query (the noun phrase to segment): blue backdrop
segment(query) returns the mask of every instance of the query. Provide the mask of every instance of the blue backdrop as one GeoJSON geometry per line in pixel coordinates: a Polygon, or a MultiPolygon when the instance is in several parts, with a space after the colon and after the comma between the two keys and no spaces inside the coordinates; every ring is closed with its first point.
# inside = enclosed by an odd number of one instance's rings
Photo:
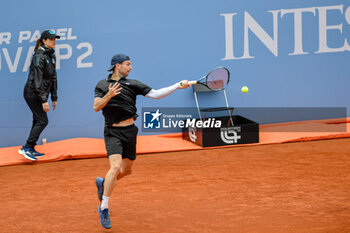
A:
{"type": "MultiPolygon", "coordinates": [[[[275,0],[267,1],[189,0],[166,1],[162,0],[108,1],[71,1],[63,0],[53,3],[38,1],[4,1],[0,11],[0,147],[23,145],[28,135],[31,125],[31,113],[23,98],[23,88],[27,78],[29,66],[35,41],[43,30],[51,29],[62,36],[56,47],[58,78],[58,108],[49,112],[49,125],[42,134],[42,138],[53,141],[77,137],[103,137],[103,118],[101,113],[95,113],[93,109],[94,88],[97,82],[107,76],[107,68],[113,55],[120,52],[127,54],[131,57],[133,68],[129,78],[136,78],[156,89],[170,85],[183,79],[197,79],[214,67],[225,66],[231,71],[232,79],[227,89],[228,100],[231,106],[248,107],[350,107],[350,63],[350,1],[341,0],[307,1],[295,0],[281,1],[275,0]],[[240,90],[243,85],[249,86],[249,93],[243,94],[240,90]]],[[[195,107],[192,89],[177,91],[170,96],[160,100],[138,97],[139,115],[142,107],[195,107]]],[[[217,106],[219,96],[214,95],[208,96],[203,95],[201,101],[202,105],[217,106]]],[[[138,118],[137,125],[142,124],[138,118]]]]}

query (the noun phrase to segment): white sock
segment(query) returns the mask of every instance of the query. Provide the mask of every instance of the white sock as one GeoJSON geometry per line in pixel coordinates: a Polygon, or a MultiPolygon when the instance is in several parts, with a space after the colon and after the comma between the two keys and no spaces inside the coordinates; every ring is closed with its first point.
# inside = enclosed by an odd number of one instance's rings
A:
{"type": "Polygon", "coordinates": [[[108,207],[108,205],[109,197],[105,196],[102,197],[101,210],[109,208],[108,207]]]}

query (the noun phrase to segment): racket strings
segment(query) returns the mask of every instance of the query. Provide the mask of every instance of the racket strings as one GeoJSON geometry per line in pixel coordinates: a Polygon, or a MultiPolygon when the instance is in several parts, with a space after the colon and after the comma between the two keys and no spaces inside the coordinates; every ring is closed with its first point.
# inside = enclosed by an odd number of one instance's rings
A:
{"type": "Polygon", "coordinates": [[[207,75],[206,84],[210,89],[215,90],[219,90],[224,89],[224,87],[228,84],[229,80],[229,72],[226,68],[222,68],[222,67],[214,70],[210,73],[207,75]]]}

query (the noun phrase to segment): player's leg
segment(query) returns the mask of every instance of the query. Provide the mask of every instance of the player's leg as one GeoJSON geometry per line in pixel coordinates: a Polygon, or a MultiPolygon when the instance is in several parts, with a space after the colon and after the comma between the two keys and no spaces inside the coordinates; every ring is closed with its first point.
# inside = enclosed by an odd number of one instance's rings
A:
{"type": "Polygon", "coordinates": [[[117,180],[119,180],[125,176],[130,175],[131,175],[132,171],[133,161],[129,159],[126,158],[122,160],[121,168],[119,173],[117,177],[117,180]]]}
{"type": "Polygon", "coordinates": [[[98,191],[98,196],[101,202],[102,200],[102,195],[109,197],[111,195],[112,191],[116,184],[116,178],[119,174],[122,162],[123,145],[120,139],[120,134],[119,129],[107,127],[105,127],[104,132],[104,137],[107,154],[110,163],[110,167],[104,179],[99,177],[96,179],[96,183],[98,191]]]}
{"type": "Polygon", "coordinates": [[[136,158],[136,145],[138,129],[135,125],[131,125],[129,126],[124,128],[123,135],[123,154],[122,158],[123,158],[119,175],[118,174],[117,181],[125,176],[130,175],[132,172],[133,163],[136,158]]]}
{"type": "Polygon", "coordinates": [[[103,227],[107,229],[111,228],[112,226],[109,216],[109,210],[108,206],[109,198],[116,184],[118,174],[120,173],[120,169],[122,164],[122,156],[119,154],[113,154],[109,156],[110,168],[105,177],[104,182],[104,190],[102,198],[102,201],[98,208],[98,210],[100,217],[100,222],[103,227]]]}
{"type": "Polygon", "coordinates": [[[101,203],[98,208],[100,218],[100,222],[103,227],[108,229],[112,227],[112,225],[109,216],[109,211],[108,206],[109,198],[116,184],[116,180],[121,168],[122,160],[122,155],[123,149],[119,134],[119,129],[115,129],[107,127],[105,127],[104,137],[107,153],[108,159],[109,157],[110,167],[104,179],[99,177],[96,180],[96,184],[98,189],[98,193],[101,203]],[[103,191],[103,195],[101,194],[103,191]]]}
{"type": "Polygon", "coordinates": [[[105,177],[104,186],[104,196],[110,196],[116,184],[117,178],[121,170],[122,164],[122,156],[119,154],[114,154],[109,156],[110,168],[105,177]]]}

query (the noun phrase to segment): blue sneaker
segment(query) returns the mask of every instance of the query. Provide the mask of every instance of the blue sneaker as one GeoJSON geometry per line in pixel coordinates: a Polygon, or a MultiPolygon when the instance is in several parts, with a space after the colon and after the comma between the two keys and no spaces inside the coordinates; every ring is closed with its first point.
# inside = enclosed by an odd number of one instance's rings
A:
{"type": "Polygon", "coordinates": [[[109,216],[109,212],[108,208],[103,210],[101,210],[101,205],[99,205],[98,208],[98,210],[100,218],[100,222],[103,227],[107,229],[110,229],[112,226],[109,216]]]}
{"type": "Polygon", "coordinates": [[[96,184],[98,193],[98,197],[101,203],[102,199],[102,198],[104,190],[104,178],[98,177],[96,179],[96,184]]]}
{"type": "Polygon", "coordinates": [[[46,155],[43,153],[41,153],[32,148],[29,148],[32,150],[32,154],[36,157],[40,157],[46,155]]]}
{"type": "Polygon", "coordinates": [[[27,159],[31,160],[32,161],[37,161],[37,159],[33,153],[32,150],[34,149],[26,147],[22,147],[19,151],[18,149],[18,153],[22,155],[27,159]]]}

